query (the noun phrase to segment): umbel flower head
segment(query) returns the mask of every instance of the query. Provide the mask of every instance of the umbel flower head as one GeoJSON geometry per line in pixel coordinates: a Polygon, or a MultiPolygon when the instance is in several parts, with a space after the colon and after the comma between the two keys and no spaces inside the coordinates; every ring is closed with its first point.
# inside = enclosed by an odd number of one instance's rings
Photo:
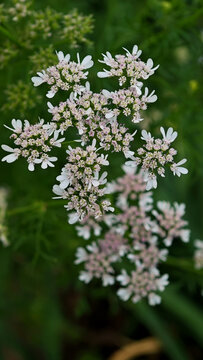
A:
{"type": "Polygon", "coordinates": [[[83,71],[93,66],[93,62],[90,55],[87,56],[80,62],[79,54],[77,54],[78,62],[70,61],[70,54],[64,55],[62,51],[58,51],[57,56],[59,61],[57,65],[49,67],[47,69],[37,73],[38,76],[31,77],[34,85],[34,86],[38,86],[44,83],[51,85],[51,89],[48,92],[46,97],[51,98],[57,93],[58,89],[61,89],[66,91],[70,90],[75,92],[76,94],[81,92],[85,88],[81,85],[81,81],[87,78],[88,71],[83,71]]]}
{"type": "Polygon", "coordinates": [[[49,153],[53,147],[61,147],[61,144],[64,140],[64,138],[58,138],[59,133],[55,131],[53,133],[53,128],[44,124],[44,120],[41,119],[36,125],[31,125],[28,120],[24,120],[24,124],[21,120],[12,119],[12,124],[13,128],[5,126],[14,133],[9,137],[14,141],[14,149],[6,145],[1,146],[3,150],[4,150],[10,153],[1,159],[9,163],[13,162],[19,158],[20,156],[26,159],[28,163],[28,169],[33,172],[36,164],[41,164],[42,169],[46,169],[48,166],[52,167],[54,166],[53,162],[57,161],[57,157],[50,156],[49,153]]]}
{"type": "MultiPolygon", "coordinates": [[[[79,279],[87,284],[94,279],[101,279],[103,286],[111,286],[117,282],[120,284],[117,294],[123,301],[131,300],[135,303],[146,297],[150,305],[155,305],[161,302],[161,293],[169,283],[169,278],[168,274],[161,274],[159,267],[160,263],[167,261],[168,252],[168,248],[176,238],[185,242],[189,240],[189,230],[185,228],[187,223],[183,218],[185,210],[185,205],[176,203],[172,205],[166,202],[159,202],[153,206],[152,192],[146,192],[146,188],[142,170],[136,172],[135,168],[124,166],[123,169],[125,174],[112,183],[107,188],[107,192],[111,194],[111,198],[117,210],[116,214],[105,214],[99,218],[85,217],[80,225],[75,226],[79,236],[93,241],[84,248],[80,247],[77,250],[75,263],[83,265],[83,269],[80,272],[79,279]],[[99,240],[95,239],[99,236],[99,240]]],[[[72,213],[70,219],[72,222],[72,213]]]]}
{"type": "Polygon", "coordinates": [[[124,55],[117,55],[113,57],[110,52],[106,52],[106,54],[103,54],[103,60],[98,60],[111,68],[108,70],[104,69],[102,72],[98,72],[98,76],[102,78],[111,77],[118,77],[120,87],[121,86],[126,85],[126,82],[130,83],[131,86],[135,87],[138,93],[141,93],[140,87],[141,88],[143,84],[140,80],[143,79],[143,80],[147,79],[152,75],[153,75],[155,71],[159,66],[153,67],[153,59],[148,59],[146,63],[140,60],[140,56],[142,52],[141,50],[138,50],[138,46],[136,44],[132,50],[131,54],[127,49],[123,48],[127,53],[124,55]]]}
{"type": "Polygon", "coordinates": [[[96,218],[101,216],[106,211],[114,211],[109,201],[104,199],[105,191],[104,185],[107,181],[106,176],[107,176],[107,172],[100,173],[103,166],[109,165],[107,158],[107,154],[105,157],[103,154],[99,155],[96,150],[96,139],[87,148],[77,147],[73,149],[69,146],[67,153],[68,155],[66,164],[63,168],[61,174],[56,179],[61,183],[53,187],[54,193],[58,195],[58,198],[68,199],[68,203],[66,206],[67,210],[76,210],[76,218],[82,220],[85,216],[94,215],[96,218]]]}
{"type": "MultiPolygon", "coordinates": [[[[31,79],[35,87],[44,84],[49,86],[47,97],[52,98],[63,89],[67,96],[65,101],[48,102],[48,111],[51,115],[51,121],[45,123],[42,119],[32,125],[26,120],[12,120],[12,128],[8,127],[12,132],[11,139],[14,143],[13,147],[2,145],[2,149],[10,153],[1,160],[10,163],[22,157],[27,160],[29,170],[33,171],[38,163],[42,168],[53,167],[57,158],[50,153],[54,147],[64,147],[67,154],[66,162],[57,178],[58,184],[53,185],[54,199],[62,199],[66,201],[65,207],[68,212],[69,224],[75,224],[78,235],[89,241],[85,248],[80,246],[76,253],[76,263],[83,267],[80,272],[79,279],[87,283],[95,279],[101,279],[103,286],[111,286],[116,282],[120,283],[117,295],[124,301],[130,299],[135,303],[146,297],[150,305],[160,304],[161,299],[160,294],[168,284],[168,274],[161,274],[159,263],[167,261],[168,249],[175,240],[189,241],[190,231],[186,228],[187,223],[183,218],[185,208],[183,204],[160,201],[154,204],[151,190],[157,187],[157,176],[165,177],[165,170],[167,165],[174,175],[187,174],[188,170],[183,165],[187,159],[175,162],[177,150],[171,146],[177,137],[177,132],[170,127],[167,131],[160,127],[162,138],[155,139],[150,132],[142,130],[141,135],[144,145],[138,149],[137,138],[139,132],[138,123],[144,120],[144,112],[149,104],[158,100],[154,92],[143,86],[143,82],[153,75],[158,66],[154,66],[151,58],[144,62],[140,59],[141,52],[135,44],[131,53],[125,49],[125,54],[112,56],[108,51],[101,62],[109,67],[98,74],[101,78],[117,77],[119,87],[111,90],[103,89],[96,93],[90,89],[87,70],[94,65],[90,54],[81,61],[77,54],[77,62],[70,60],[70,54],[65,55],[62,51],[57,52],[58,63],[40,71],[31,79]],[[107,169],[112,165],[108,160],[115,157],[117,152],[122,153],[124,175],[107,184],[107,169]]],[[[200,248],[195,257],[201,260],[200,248]]]]}
{"type": "Polygon", "coordinates": [[[133,161],[128,161],[126,164],[130,166],[135,166],[140,165],[144,172],[145,173],[146,189],[149,190],[157,187],[157,174],[165,178],[165,167],[168,163],[170,165],[170,169],[174,175],[180,176],[182,174],[187,174],[189,170],[179,165],[183,165],[186,161],[186,158],[175,164],[174,157],[178,151],[171,147],[170,147],[172,142],[177,138],[177,132],[170,127],[165,134],[164,127],[161,127],[160,130],[164,139],[154,139],[151,134],[145,130],[142,130],[142,135],[141,139],[147,143],[145,145],[137,150],[137,157],[133,157],[133,161]]]}

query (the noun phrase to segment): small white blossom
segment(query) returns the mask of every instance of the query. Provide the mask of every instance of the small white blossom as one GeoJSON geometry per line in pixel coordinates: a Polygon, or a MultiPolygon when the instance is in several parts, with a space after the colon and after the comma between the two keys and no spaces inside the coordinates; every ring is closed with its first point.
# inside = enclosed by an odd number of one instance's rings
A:
{"type": "Polygon", "coordinates": [[[173,174],[178,176],[179,178],[181,175],[182,174],[186,174],[188,173],[188,169],[185,168],[180,165],[182,165],[188,160],[184,159],[182,160],[177,163],[172,164],[171,166],[171,170],[173,173],[173,174]]]}

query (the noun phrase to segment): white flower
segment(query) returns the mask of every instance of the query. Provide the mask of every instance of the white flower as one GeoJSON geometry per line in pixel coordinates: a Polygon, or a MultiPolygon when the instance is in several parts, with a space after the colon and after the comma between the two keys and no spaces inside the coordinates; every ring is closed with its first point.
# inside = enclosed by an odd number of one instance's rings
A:
{"type": "Polygon", "coordinates": [[[69,172],[65,167],[64,169],[63,167],[62,172],[59,176],[58,175],[56,179],[60,182],[60,186],[62,189],[66,189],[71,183],[71,178],[69,172]]]}
{"type": "Polygon", "coordinates": [[[170,143],[172,143],[176,138],[178,134],[175,130],[174,132],[172,127],[170,127],[167,131],[167,133],[165,133],[165,131],[163,127],[161,127],[160,130],[162,134],[164,140],[170,143]]]}
{"type": "Polygon", "coordinates": [[[182,174],[186,174],[188,173],[188,169],[185,168],[180,165],[183,165],[187,160],[188,159],[183,159],[177,163],[172,164],[170,168],[173,173],[173,175],[177,175],[179,178],[181,175],[182,174]]]}
{"type": "Polygon", "coordinates": [[[186,243],[189,242],[190,232],[190,230],[185,229],[181,229],[183,230],[180,230],[180,237],[182,240],[182,241],[186,243]]]}
{"type": "Polygon", "coordinates": [[[116,184],[113,182],[109,183],[107,183],[105,190],[105,194],[110,194],[115,192],[116,184]]]}
{"type": "Polygon", "coordinates": [[[112,119],[114,116],[114,112],[112,111],[108,112],[107,112],[105,116],[106,119],[112,119]]]}
{"type": "Polygon", "coordinates": [[[92,56],[88,55],[83,59],[81,63],[80,62],[80,58],[78,52],[77,54],[78,64],[80,64],[82,69],[87,69],[92,67],[94,63],[92,60],[92,56]]]}
{"type": "Polygon", "coordinates": [[[41,72],[37,72],[37,75],[39,76],[35,76],[31,78],[32,81],[34,86],[36,87],[40,85],[46,81],[46,73],[43,69],[41,72]]]}
{"type": "Polygon", "coordinates": [[[145,101],[149,103],[155,103],[153,102],[157,101],[157,95],[154,95],[155,91],[154,89],[151,93],[151,94],[148,95],[149,91],[149,90],[146,86],[145,91],[145,92],[143,96],[142,97],[142,101],[145,101]]]}
{"type": "Polygon", "coordinates": [[[123,152],[125,153],[124,154],[125,158],[129,158],[133,160],[135,159],[134,155],[134,151],[127,150],[123,152]]]}
{"type": "Polygon", "coordinates": [[[153,306],[161,303],[161,297],[158,295],[154,293],[150,293],[148,296],[148,299],[149,305],[153,306]]]}
{"type": "Polygon", "coordinates": [[[145,173],[144,180],[146,183],[146,190],[148,191],[154,188],[155,190],[157,187],[157,179],[156,175],[147,173],[146,171],[145,173]]]}
{"type": "Polygon", "coordinates": [[[90,228],[87,224],[86,226],[76,226],[76,231],[77,229],[78,236],[82,237],[86,240],[88,240],[90,237],[90,228]]]}
{"type": "Polygon", "coordinates": [[[104,215],[103,219],[106,225],[107,223],[108,227],[110,227],[116,223],[117,223],[117,217],[113,214],[108,214],[104,215]]]}
{"type": "Polygon", "coordinates": [[[52,190],[54,193],[55,194],[58,196],[54,197],[52,198],[54,199],[61,199],[65,198],[66,194],[66,191],[63,189],[58,185],[54,185],[52,190]]]}
{"type": "Polygon", "coordinates": [[[93,242],[93,243],[87,246],[87,248],[90,252],[94,253],[98,253],[99,250],[97,245],[96,242],[93,242]]]}
{"type": "Polygon", "coordinates": [[[176,212],[180,217],[184,215],[185,213],[185,204],[183,203],[179,204],[176,202],[175,201],[174,205],[176,212]]]}
{"type": "MultiPolygon", "coordinates": [[[[70,213],[68,216],[69,220],[68,219],[69,224],[75,224],[79,219],[79,217],[77,213],[75,211],[74,213],[70,213]]],[[[57,186],[56,184],[55,186],[57,186]]]]}
{"type": "Polygon", "coordinates": [[[85,249],[81,247],[79,247],[76,252],[76,257],[75,264],[79,264],[87,260],[88,259],[88,255],[85,249]]]}
{"type": "Polygon", "coordinates": [[[57,56],[59,61],[64,61],[68,63],[70,59],[70,54],[68,54],[64,56],[64,53],[61,51],[58,52],[56,51],[57,56]]]}
{"type": "Polygon", "coordinates": [[[164,244],[168,247],[171,246],[173,239],[172,237],[168,237],[163,240],[164,244]]]}
{"type": "Polygon", "coordinates": [[[121,274],[117,276],[116,280],[117,278],[117,282],[118,281],[120,282],[122,286],[124,286],[128,284],[130,280],[130,278],[127,273],[126,270],[123,269],[121,272],[121,274]]]}
{"type": "Polygon", "coordinates": [[[58,139],[59,133],[60,132],[56,131],[54,132],[54,136],[53,140],[52,145],[57,147],[61,147],[61,143],[66,139],[64,138],[62,138],[58,139]]]}
{"type": "Polygon", "coordinates": [[[111,76],[111,72],[106,70],[107,69],[103,69],[104,71],[96,73],[98,74],[96,75],[100,78],[104,78],[109,77],[111,76]]]}
{"type": "Polygon", "coordinates": [[[40,158],[42,159],[36,159],[35,158],[34,163],[39,164],[41,164],[41,168],[43,169],[47,169],[48,165],[50,167],[54,167],[55,165],[51,162],[53,162],[57,161],[57,157],[50,157],[46,154],[42,154],[44,155],[40,158]]]}
{"type": "Polygon", "coordinates": [[[131,166],[127,166],[126,163],[123,165],[122,166],[123,171],[127,174],[131,174],[132,175],[136,173],[137,167],[138,166],[133,167],[131,166]]]}
{"type": "Polygon", "coordinates": [[[151,136],[151,133],[146,131],[147,130],[142,130],[141,135],[142,133],[141,139],[146,141],[146,142],[154,138],[151,136]]]}
{"type": "Polygon", "coordinates": [[[169,283],[168,276],[169,278],[168,274],[164,274],[163,276],[157,279],[157,286],[159,291],[164,291],[166,286],[169,284],[169,283]]]}
{"type": "Polygon", "coordinates": [[[202,250],[203,250],[203,241],[198,239],[197,240],[196,239],[194,243],[196,248],[202,250]]]}
{"type": "Polygon", "coordinates": [[[107,99],[112,98],[112,96],[111,92],[107,91],[109,90],[104,89],[103,88],[102,93],[107,99]]]}
{"type": "Polygon", "coordinates": [[[126,167],[137,168],[137,165],[135,161],[129,161],[125,162],[126,167]]]}
{"type": "Polygon", "coordinates": [[[132,291],[128,288],[124,289],[126,288],[121,288],[117,291],[117,295],[124,301],[127,301],[130,297],[132,293],[132,291]]]}
{"type": "Polygon", "coordinates": [[[107,66],[111,66],[111,64],[113,60],[113,58],[110,52],[107,51],[106,54],[102,54],[103,56],[103,60],[97,60],[101,63],[103,63],[107,65],[107,66]]]}
{"type": "MultiPolygon", "coordinates": [[[[132,56],[133,54],[135,59],[139,58],[142,53],[142,51],[138,49],[138,46],[136,45],[134,45],[132,50],[132,56]]],[[[126,52],[127,57],[128,56],[131,55],[131,53],[127,49],[123,47],[123,48],[126,52]]]]}
{"type": "MultiPolygon", "coordinates": [[[[155,70],[159,68],[159,65],[157,65],[157,66],[153,68],[153,60],[150,58],[147,60],[146,67],[150,73],[150,75],[154,74],[155,70]]],[[[150,77],[149,76],[148,74],[147,77],[143,77],[146,78],[150,77]]]]}
{"type": "Polygon", "coordinates": [[[123,209],[127,209],[128,205],[127,199],[126,196],[125,196],[121,194],[118,196],[118,198],[116,204],[119,208],[125,210],[123,209]]]}
{"type": "Polygon", "coordinates": [[[89,283],[92,279],[92,274],[89,273],[85,271],[81,271],[83,272],[80,272],[79,279],[81,281],[86,282],[84,283],[89,283]]]}
{"type": "Polygon", "coordinates": [[[115,281],[114,277],[108,274],[105,274],[102,276],[102,280],[103,286],[113,285],[115,281]]]}
{"type": "Polygon", "coordinates": [[[107,177],[107,172],[104,172],[99,179],[99,172],[95,172],[94,177],[90,183],[89,184],[88,189],[90,189],[92,184],[93,186],[98,187],[100,185],[102,185],[106,183],[107,182],[106,175],[107,177]]]}
{"type": "Polygon", "coordinates": [[[150,211],[152,208],[153,199],[152,198],[152,192],[146,192],[148,193],[144,193],[140,194],[139,200],[139,204],[140,208],[144,210],[145,211],[150,211]]]}
{"type": "MultiPolygon", "coordinates": [[[[21,133],[22,131],[22,121],[18,119],[19,120],[13,119],[12,119],[11,123],[13,127],[14,128],[11,128],[6,125],[3,125],[7,128],[13,132],[17,133],[21,133]]],[[[26,120],[25,119],[25,124],[27,125],[30,123],[26,120]]]]}
{"type": "Polygon", "coordinates": [[[101,154],[102,161],[102,165],[108,166],[109,165],[109,161],[107,160],[108,154],[107,155],[101,154]]]}
{"type": "Polygon", "coordinates": [[[49,90],[46,95],[48,98],[53,98],[57,92],[57,89],[55,92],[52,88],[52,90],[49,90]]]}
{"type": "Polygon", "coordinates": [[[18,158],[20,154],[20,150],[17,148],[14,149],[8,146],[3,144],[2,146],[1,144],[1,148],[5,151],[9,152],[10,154],[5,156],[5,157],[2,158],[3,163],[5,160],[7,163],[11,163],[18,159],[18,158]]]}

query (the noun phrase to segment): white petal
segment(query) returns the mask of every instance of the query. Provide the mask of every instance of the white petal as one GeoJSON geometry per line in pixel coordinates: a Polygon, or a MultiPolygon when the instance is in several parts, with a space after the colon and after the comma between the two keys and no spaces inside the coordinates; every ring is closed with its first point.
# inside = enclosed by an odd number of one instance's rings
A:
{"type": "Polygon", "coordinates": [[[2,144],[1,147],[2,149],[8,152],[14,152],[14,149],[10,147],[7,145],[2,144]]]}
{"type": "Polygon", "coordinates": [[[56,92],[57,91],[49,90],[46,95],[48,98],[53,98],[55,96],[56,92]]]}
{"type": "Polygon", "coordinates": [[[107,71],[103,71],[105,72],[98,72],[97,75],[99,78],[105,78],[110,76],[110,73],[107,71]]]}
{"type": "Polygon", "coordinates": [[[42,85],[40,84],[44,83],[44,79],[43,79],[40,77],[35,76],[31,78],[32,81],[34,86],[36,87],[37,86],[42,85]]]}
{"type": "Polygon", "coordinates": [[[29,171],[34,171],[35,167],[34,169],[34,164],[33,163],[29,163],[28,168],[29,171]]]}
{"type": "Polygon", "coordinates": [[[92,58],[89,54],[88,56],[86,56],[83,60],[81,64],[84,69],[87,69],[93,66],[94,62],[93,64],[92,58]]]}
{"type": "Polygon", "coordinates": [[[2,158],[3,163],[5,160],[7,163],[11,163],[18,159],[18,155],[13,153],[11,154],[10,154],[2,158]]]}

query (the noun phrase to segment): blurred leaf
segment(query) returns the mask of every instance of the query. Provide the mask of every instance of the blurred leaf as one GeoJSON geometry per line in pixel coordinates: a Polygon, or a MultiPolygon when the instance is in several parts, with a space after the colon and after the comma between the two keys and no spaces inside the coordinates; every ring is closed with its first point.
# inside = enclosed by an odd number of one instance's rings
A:
{"type": "Polygon", "coordinates": [[[185,326],[190,330],[190,335],[194,337],[195,340],[199,341],[200,345],[203,346],[203,314],[202,310],[198,308],[196,304],[186,298],[185,296],[181,295],[169,287],[163,294],[162,299],[162,303],[164,307],[182,321],[185,326]]]}
{"type": "Polygon", "coordinates": [[[163,344],[163,346],[168,355],[169,358],[173,360],[188,360],[189,358],[182,343],[181,343],[179,339],[174,336],[171,332],[163,319],[157,313],[155,309],[143,302],[135,305],[130,305],[131,311],[134,307],[136,317],[138,317],[145,326],[149,329],[151,333],[157,336],[163,344]]]}

